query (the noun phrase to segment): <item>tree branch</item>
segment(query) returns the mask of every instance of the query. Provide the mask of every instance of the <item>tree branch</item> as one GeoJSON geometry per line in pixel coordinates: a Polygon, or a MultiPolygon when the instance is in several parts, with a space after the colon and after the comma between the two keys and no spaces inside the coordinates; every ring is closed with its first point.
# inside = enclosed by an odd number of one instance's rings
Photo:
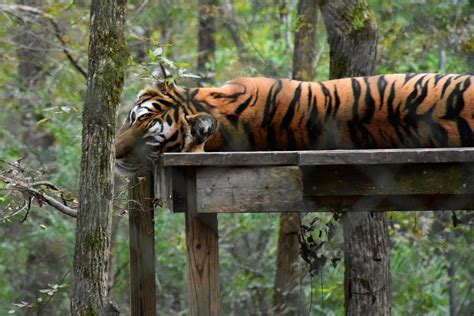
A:
{"type": "Polygon", "coordinates": [[[70,52],[70,51],[63,37],[63,35],[58,24],[53,17],[49,14],[39,9],[30,6],[24,5],[10,5],[0,4],[0,11],[13,15],[23,20],[24,20],[24,16],[22,14],[27,14],[41,17],[42,18],[50,23],[54,30],[54,34],[60,43],[62,50],[66,57],[70,62],[73,67],[87,80],[87,72],[78,64],[77,59],[74,59],[70,52]]]}
{"type": "MultiPolygon", "coordinates": [[[[1,175],[0,174],[0,181],[6,183],[11,184],[15,187],[14,190],[17,190],[28,195],[28,197],[25,202],[21,207],[11,214],[5,217],[0,219],[3,220],[11,217],[28,208],[32,197],[34,197],[40,202],[38,203],[44,202],[62,213],[69,216],[73,217],[77,217],[77,210],[67,206],[63,204],[54,198],[34,187],[38,183],[30,183],[17,179],[1,175]]],[[[44,186],[44,183],[39,184],[44,186]]]]}

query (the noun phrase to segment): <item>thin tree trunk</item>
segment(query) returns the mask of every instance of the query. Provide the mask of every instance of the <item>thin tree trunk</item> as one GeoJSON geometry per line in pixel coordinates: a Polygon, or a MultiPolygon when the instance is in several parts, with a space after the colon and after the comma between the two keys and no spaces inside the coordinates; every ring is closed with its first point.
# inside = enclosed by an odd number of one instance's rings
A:
{"type": "MultiPolygon", "coordinates": [[[[348,212],[343,218],[345,269],[345,303],[346,315],[391,315],[390,298],[390,269],[388,223],[386,213],[356,212],[348,212]]],[[[368,8],[366,0],[320,0],[319,3],[328,34],[328,39],[330,47],[330,78],[371,75],[373,71],[376,57],[376,26],[374,17],[368,8]]]]}
{"type": "Polygon", "coordinates": [[[299,245],[298,236],[300,232],[300,214],[287,212],[280,215],[279,234],[277,252],[277,268],[274,285],[273,306],[273,311],[275,315],[300,315],[302,311],[300,293],[302,266],[299,260],[299,245]]]}
{"type": "Polygon", "coordinates": [[[295,41],[293,57],[293,79],[307,81],[312,81],[314,77],[314,66],[317,48],[316,43],[317,6],[314,0],[299,0],[298,4],[295,31],[295,41]]]}
{"type": "Polygon", "coordinates": [[[214,66],[212,68],[210,64],[214,61],[214,57],[216,48],[215,37],[215,16],[218,11],[218,0],[199,0],[199,18],[198,41],[198,53],[197,68],[198,72],[202,77],[201,83],[209,83],[211,84],[215,82],[214,66]]]}
{"type": "MultiPolygon", "coordinates": [[[[300,292],[302,270],[302,266],[299,257],[299,243],[298,236],[301,231],[301,217],[300,213],[283,213],[280,215],[279,234],[277,252],[277,269],[275,278],[273,299],[274,313],[277,315],[302,315],[302,310],[300,292]]],[[[316,22],[316,3],[311,0],[299,0],[297,16],[297,23],[295,31],[295,42],[293,60],[293,79],[299,80],[310,81],[313,79],[313,68],[316,48],[315,44],[316,22]]]]}
{"type": "Polygon", "coordinates": [[[123,33],[124,29],[126,0],[93,0],[91,5],[90,22],[89,60],[88,85],[83,116],[83,133],[80,188],[80,205],[77,219],[74,261],[74,277],[72,290],[71,315],[99,315],[106,305],[108,278],[113,188],[113,176],[114,152],[113,147],[117,109],[122,88],[128,55],[123,33]]]}

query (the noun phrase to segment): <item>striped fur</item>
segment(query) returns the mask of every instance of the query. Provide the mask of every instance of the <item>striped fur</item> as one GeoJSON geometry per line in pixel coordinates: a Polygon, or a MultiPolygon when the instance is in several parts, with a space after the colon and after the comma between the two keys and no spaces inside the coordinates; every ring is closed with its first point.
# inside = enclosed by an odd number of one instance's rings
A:
{"type": "Polygon", "coordinates": [[[338,149],[375,148],[444,147],[474,146],[474,95],[473,76],[466,75],[432,74],[393,74],[365,77],[349,78],[319,82],[303,82],[285,79],[255,78],[237,78],[220,87],[183,89],[169,86],[164,92],[154,87],[142,90],[125,123],[119,132],[116,144],[117,157],[120,162],[131,165],[147,164],[142,157],[155,158],[160,152],[183,151],[186,139],[186,129],[190,128],[185,116],[201,113],[212,115],[218,122],[218,128],[205,144],[205,151],[338,149]]]}

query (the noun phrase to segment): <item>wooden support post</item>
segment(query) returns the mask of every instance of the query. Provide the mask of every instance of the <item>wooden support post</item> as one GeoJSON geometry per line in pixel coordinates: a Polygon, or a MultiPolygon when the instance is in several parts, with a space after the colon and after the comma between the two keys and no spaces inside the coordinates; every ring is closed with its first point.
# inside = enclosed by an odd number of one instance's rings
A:
{"type": "Polygon", "coordinates": [[[131,177],[129,185],[129,236],[130,258],[130,282],[131,316],[139,316],[143,315],[152,316],[156,316],[156,296],[155,273],[154,223],[153,192],[153,181],[151,173],[148,173],[142,177],[131,177]]]}
{"type": "Polygon", "coordinates": [[[218,257],[218,233],[217,214],[197,214],[196,184],[196,172],[195,168],[189,167],[187,170],[187,179],[186,183],[187,191],[186,233],[188,267],[189,297],[190,315],[197,316],[215,316],[220,315],[219,264],[218,257]]]}

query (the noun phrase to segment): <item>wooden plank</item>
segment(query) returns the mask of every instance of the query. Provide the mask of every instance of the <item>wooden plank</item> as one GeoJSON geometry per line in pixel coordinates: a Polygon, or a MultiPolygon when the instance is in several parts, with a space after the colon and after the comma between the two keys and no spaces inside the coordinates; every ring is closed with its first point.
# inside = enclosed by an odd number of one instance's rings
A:
{"type": "Polygon", "coordinates": [[[197,210],[201,213],[228,212],[267,212],[296,211],[302,209],[302,187],[300,171],[298,167],[256,167],[252,168],[248,167],[232,168],[198,168],[196,177],[197,183],[197,210]]]}
{"type": "Polygon", "coordinates": [[[361,165],[384,164],[401,164],[424,163],[443,163],[466,162],[474,162],[474,148],[427,148],[423,149],[388,149],[366,150],[332,150],[299,152],[299,165],[305,166],[310,165],[361,165]]]}
{"type": "Polygon", "coordinates": [[[212,166],[216,167],[225,166],[265,166],[269,165],[273,166],[286,165],[298,165],[298,152],[287,152],[215,152],[193,153],[167,153],[163,155],[163,165],[168,167],[171,166],[212,166]]]}
{"type": "Polygon", "coordinates": [[[153,196],[153,180],[150,172],[142,177],[131,177],[129,184],[129,200],[128,204],[129,214],[129,236],[130,258],[130,286],[131,316],[148,315],[152,316],[156,315],[156,296],[155,273],[154,221],[153,196]]]}
{"type": "Polygon", "coordinates": [[[361,165],[357,166],[341,165],[303,167],[302,171],[305,195],[319,196],[378,195],[447,194],[474,194],[474,164],[431,163],[429,164],[385,165],[361,165]]]}
{"type": "Polygon", "coordinates": [[[429,163],[468,162],[474,162],[474,148],[426,148],[422,149],[385,149],[363,150],[332,150],[272,152],[223,152],[191,153],[167,153],[162,156],[164,167],[177,166],[250,166],[313,165],[355,165],[388,164],[429,163]]]}
{"type": "Polygon", "coordinates": [[[187,168],[187,199],[186,226],[186,238],[188,263],[189,297],[190,314],[194,316],[211,316],[220,315],[219,263],[218,258],[218,239],[217,214],[197,214],[197,207],[196,186],[196,174],[194,168],[187,168]]]}
{"type": "Polygon", "coordinates": [[[158,160],[154,166],[154,181],[155,203],[160,207],[168,208],[173,212],[173,199],[172,184],[173,178],[171,174],[172,170],[169,168],[164,168],[162,164],[162,160],[158,160]]]}
{"type": "Polygon", "coordinates": [[[307,197],[305,199],[306,208],[311,210],[320,212],[333,211],[340,211],[344,212],[349,211],[429,211],[464,210],[474,210],[474,194],[440,194],[438,195],[394,195],[386,196],[382,195],[378,196],[329,196],[307,197]]]}

